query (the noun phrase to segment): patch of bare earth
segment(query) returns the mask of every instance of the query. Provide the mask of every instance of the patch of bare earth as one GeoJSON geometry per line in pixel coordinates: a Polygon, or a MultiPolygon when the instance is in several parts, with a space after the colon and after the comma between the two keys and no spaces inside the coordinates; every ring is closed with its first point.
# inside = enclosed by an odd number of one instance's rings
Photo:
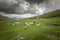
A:
{"type": "Polygon", "coordinates": [[[52,39],[53,40],[60,40],[60,37],[56,35],[52,34],[45,34],[45,36],[52,39]]]}

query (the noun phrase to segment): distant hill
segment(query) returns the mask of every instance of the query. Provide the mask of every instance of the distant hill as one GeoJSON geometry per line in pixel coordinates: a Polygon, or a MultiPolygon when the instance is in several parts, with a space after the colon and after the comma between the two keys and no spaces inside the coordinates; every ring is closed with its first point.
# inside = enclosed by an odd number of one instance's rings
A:
{"type": "Polygon", "coordinates": [[[47,18],[56,17],[60,17],[60,10],[57,10],[47,13],[44,14],[39,17],[47,18]]]}
{"type": "MultiPolygon", "coordinates": [[[[44,14],[39,16],[28,18],[29,19],[41,18],[49,18],[56,17],[60,17],[60,10],[57,10],[47,13],[44,14]]],[[[10,18],[0,15],[0,21],[5,20],[9,20],[10,18]]],[[[27,19],[27,18],[26,17],[26,19],[27,19]]]]}
{"type": "Polygon", "coordinates": [[[56,17],[60,17],[60,10],[54,10],[56,11],[49,12],[39,16],[28,18],[30,19],[41,18],[51,18],[56,17]]]}
{"type": "Polygon", "coordinates": [[[4,16],[0,15],[0,21],[5,20],[9,20],[9,18],[4,16]]]}

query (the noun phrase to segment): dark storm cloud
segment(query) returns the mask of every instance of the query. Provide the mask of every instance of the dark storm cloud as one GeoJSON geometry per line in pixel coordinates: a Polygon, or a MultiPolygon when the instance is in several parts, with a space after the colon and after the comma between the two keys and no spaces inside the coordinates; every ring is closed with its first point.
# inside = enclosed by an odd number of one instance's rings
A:
{"type": "Polygon", "coordinates": [[[11,13],[17,13],[21,14],[27,12],[25,10],[27,9],[26,6],[27,8],[25,0],[0,0],[0,12],[11,13]]]}
{"type": "Polygon", "coordinates": [[[36,9],[35,9],[36,7],[35,7],[35,4],[36,4],[36,6],[38,6],[37,4],[43,3],[41,3],[46,1],[47,2],[46,0],[0,0],[0,10],[1,12],[5,12],[5,13],[19,13],[19,14],[29,13],[30,12],[30,13],[34,13],[36,9]],[[32,3],[32,4],[31,3],[32,3]],[[31,5],[30,4],[31,4],[31,5]]]}
{"type": "Polygon", "coordinates": [[[26,0],[27,2],[32,3],[41,3],[45,0],[26,0]]]}
{"type": "Polygon", "coordinates": [[[12,13],[13,13],[17,6],[18,6],[18,2],[15,0],[0,0],[0,12],[12,13]]]}
{"type": "Polygon", "coordinates": [[[0,15],[6,16],[11,18],[15,18],[16,17],[16,18],[25,18],[25,17],[29,17],[29,16],[31,17],[35,15],[39,15],[39,12],[41,14],[45,12],[45,13],[53,10],[60,9],[60,0],[0,0],[0,15]],[[21,14],[23,14],[21,15],[21,14]],[[46,10],[45,9],[46,9],[46,10]],[[45,10],[45,11],[44,10],[45,10]],[[26,14],[25,14],[26,13],[26,14]],[[27,13],[28,13],[28,14],[27,13]]]}
{"type": "MultiPolygon", "coordinates": [[[[15,4],[13,7],[13,5],[9,7],[7,6],[1,7],[0,5],[0,11],[3,12],[9,13],[13,13],[16,7],[15,4]]],[[[2,3],[2,5],[3,5],[3,4],[2,3]]]]}
{"type": "Polygon", "coordinates": [[[23,0],[0,0],[0,12],[3,12],[11,14],[11,13],[15,13],[16,15],[16,13],[23,14],[21,13],[26,13],[25,9],[26,10],[27,10],[27,6],[26,3],[28,3],[23,0]]]}
{"type": "MultiPolygon", "coordinates": [[[[57,3],[55,4],[56,6],[58,2],[60,5],[60,1],[57,2],[57,0],[56,1],[54,0],[0,0],[0,10],[2,12],[9,13],[13,13],[17,14],[15,13],[19,14],[30,13],[35,13],[37,9],[36,10],[37,7],[41,8],[45,8],[46,6],[47,9],[55,5],[52,5],[52,1],[55,1],[57,3]]],[[[54,4],[54,3],[53,2],[53,4],[54,4]]],[[[51,10],[52,10],[52,9],[51,8],[51,10]]],[[[48,11],[49,11],[49,10],[48,9],[48,11]]]]}
{"type": "Polygon", "coordinates": [[[49,1],[47,0],[24,0],[30,3],[35,4],[35,3],[39,4],[45,1],[49,1]]]}

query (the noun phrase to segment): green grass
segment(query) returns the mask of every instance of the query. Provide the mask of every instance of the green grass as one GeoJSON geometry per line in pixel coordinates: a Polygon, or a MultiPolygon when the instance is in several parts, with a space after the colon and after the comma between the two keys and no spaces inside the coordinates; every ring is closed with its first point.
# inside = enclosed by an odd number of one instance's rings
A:
{"type": "Polygon", "coordinates": [[[25,20],[27,19],[23,20],[19,20],[17,21],[21,23],[19,24],[14,25],[16,26],[12,26],[13,23],[18,22],[14,20],[4,21],[0,21],[0,40],[18,40],[16,39],[20,36],[19,35],[22,37],[24,37],[26,38],[22,40],[60,40],[60,26],[57,26],[49,25],[53,23],[60,24],[60,18],[39,18],[41,19],[29,19],[25,20]],[[24,24],[25,22],[30,23],[28,22],[33,22],[35,20],[36,21],[36,24],[35,24],[33,25],[29,25],[27,29],[25,31],[24,27],[24,24]],[[40,26],[36,26],[36,25],[38,23],[40,23],[40,26]],[[9,24],[10,23],[12,24],[9,24]]]}
{"type": "MultiPolygon", "coordinates": [[[[60,10],[55,10],[56,11],[48,12],[48,13],[46,13],[40,16],[40,17],[43,17],[43,18],[60,17],[60,10]]],[[[39,17],[39,16],[38,17],[39,17]]]]}

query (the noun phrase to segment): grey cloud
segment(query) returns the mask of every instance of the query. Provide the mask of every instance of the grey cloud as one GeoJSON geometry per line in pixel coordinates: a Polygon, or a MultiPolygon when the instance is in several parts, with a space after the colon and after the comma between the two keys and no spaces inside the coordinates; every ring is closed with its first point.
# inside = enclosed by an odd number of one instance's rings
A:
{"type": "MultiPolygon", "coordinates": [[[[57,5],[57,3],[59,4],[60,1],[59,0],[0,0],[0,10],[1,12],[6,12],[6,13],[14,13],[15,14],[16,13],[16,14],[24,14],[24,13],[35,13],[38,9],[36,9],[38,6],[39,8],[47,8],[49,10],[49,8],[51,8],[53,6],[57,5]],[[52,4],[52,1],[55,1],[55,5],[52,4]],[[57,2],[58,1],[58,2],[57,2]],[[31,3],[32,3],[32,4],[31,3]]],[[[50,9],[51,11],[52,9],[50,9]]]]}
{"type": "Polygon", "coordinates": [[[38,4],[43,2],[44,1],[46,0],[25,0],[28,2],[34,4],[32,3],[37,3],[38,4]]]}
{"type": "Polygon", "coordinates": [[[0,11],[2,12],[11,13],[9,12],[14,12],[14,9],[17,7],[18,3],[16,0],[0,0],[0,11]]]}
{"type": "MultiPolygon", "coordinates": [[[[24,1],[23,0],[21,4],[21,1],[19,5],[21,5],[17,8],[16,13],[21,13],[19,14],[28,13],[35,13],[36,10],[39,10],[35,8],[38,7],[45,7],[46,3],[46,2],[49,3],[46,1],[44,1],[44,3],[37,4],[35,3],[31,4],[25,0],[24,1]]],[[[37,1],[38,0],[36,0],[36,1],[37,1]]]]}
{"type": "Polygon", "coordinates": [[[18,15],[16,16],[21,15],[21,13],[23,16],[21,17],[25,16],[23,15],[24,14],[26,13],[26,18],[27,16],[28,18],[27,13],[30,14],[32,14],[29,16],[34,15],[40,15],[38,14],[36,14],[36,10],[37,12],[38,13],[39,12],[40,13],[39,8],[45,9],[43,8],[47,9],[43,12],[48,12],[53,10],[60,9],[60,0],[0,0],[0,15],[6,15],[10,17],[14,17],[12,16],[14,15],[16,17],[15,13],[16,14],[18,15]],[[11,14],[11,15],[10,16],[10,14],[11,14]],[[13,15],[12,15],[12,14],[13,14],[13,15]]]}
{"type": "MultiPolygon", "coordinates": [[[[31,1],[33,4],[31,4],[27,1],[29,0],[4,0],[0,0],[0,10],[1,12],[10,13],[15,13],[20,14],[29,13],[33,13],[37,10],[36,9],[35,5],[39,6],[37,5],[39,4],[34,4],[36,2],[39,3],[41,3],[46,0],[34,0],[36,1],[33,0],[32,1],[30,0],[28,1],[31,1]]],[[[46,3],[46,2],[45,1],[45,3],[46,3]]]]}

